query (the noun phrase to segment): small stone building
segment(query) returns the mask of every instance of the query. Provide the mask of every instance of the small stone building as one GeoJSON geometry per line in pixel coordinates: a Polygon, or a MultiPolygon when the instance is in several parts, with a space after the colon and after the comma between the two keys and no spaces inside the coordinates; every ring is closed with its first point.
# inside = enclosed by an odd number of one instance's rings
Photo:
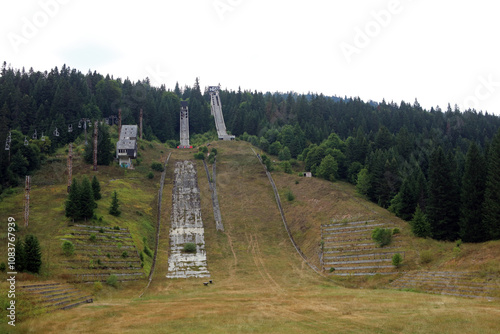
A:
{"type": "Polygon", "coordinates": [[[120,137],[117,143],[117,158],[121,167],[131,168],[133,167],[131,159],[137,159],[137,141],[138,125],[123,125],[121,129],[120,137]]]}

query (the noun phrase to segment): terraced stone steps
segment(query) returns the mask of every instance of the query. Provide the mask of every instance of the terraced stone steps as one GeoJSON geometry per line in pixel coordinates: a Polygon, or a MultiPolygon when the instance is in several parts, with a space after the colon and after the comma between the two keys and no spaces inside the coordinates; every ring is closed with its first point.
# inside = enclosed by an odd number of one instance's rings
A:
{"type": "Polygon", "coordinates": [[[48,283],[26,284],[19,285],[19,289],[27,294],[30,302],[31,302],[35,309],[41,310],[43,312],[52,312],[52,311],[69,309],[85,303],[93,303],[93,297],[67,284],[51,282],[48,283]]]}
{"type": "Polygon", "coordinates": [[[415,290],[430,293],[472,298],[481,298],[494,299],[500,297],[500,280],[494,276],[482,277],[478,272],[458,272],[436,271],[413,271],[406,274],[391,283],[391,288],[415,290]]]}
{"type": "Polygon", "coordinates": [[[398,226],[391,222],[384,222],[372,220],[349,222],[341,221],[322,225],[321,235],[322,237],[322,269],[334,275],[346,276],[349,275],[359,276],[364,275],[387,274],[393,274],[397,271],[392,264],[392,257],[397,253],[404,254],[401,247],[402,243],[398,235],[394,235],[390,245],[380,248],[373,241],[371,235],[375,228],[393,229],[398,226]]]}
{"type": "Polygon", "coordinates": [[[144,274],[141,267],[141,263],[139,255],[128,229],[123,228],[117,229],[113,227],[86,225],[77,224],[73,226],[71,232],[72,236],[62,239],[72,241],[75,246],[75,254],[79,258],[66,260],[66,269],[72,276],[72,281],[77,282],[105,281],[110,275],[115,275],[119,281],[137,280],[143,278],[144,274]],[[95,241],[90,241],[90,235],[95,235],[95,241]],[[125,251],[127,256],[123,258],[125,251]]]}

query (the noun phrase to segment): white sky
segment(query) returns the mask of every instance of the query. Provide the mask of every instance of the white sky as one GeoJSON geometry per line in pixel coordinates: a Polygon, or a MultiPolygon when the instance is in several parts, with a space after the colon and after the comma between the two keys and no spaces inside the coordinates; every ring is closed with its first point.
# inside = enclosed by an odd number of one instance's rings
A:
{"type": "Polygon", "coordinates": [[[340,96],[359,96],[362,100],[414,102],[415,97],[424,108],[439,105],[444,110],[448,104],[470,107],[500,115],[500,22],[497,2],[490,0],[358,0],[345,1],[329,0],[144,0],[138,1],[84,0],[11,0],[2,4],[2,19],[0,23],[0,61],[6,61],[14,67],[44,71],[65,64],[84,73],[90,70],[136,81],[148,76],[154,85],[164,84],[173,89],[175,83],[192,85],[198,76],[202,87],[220,83],[223,88],[265,91],[294,91],[300,93],[314,92],[340,96]]]}

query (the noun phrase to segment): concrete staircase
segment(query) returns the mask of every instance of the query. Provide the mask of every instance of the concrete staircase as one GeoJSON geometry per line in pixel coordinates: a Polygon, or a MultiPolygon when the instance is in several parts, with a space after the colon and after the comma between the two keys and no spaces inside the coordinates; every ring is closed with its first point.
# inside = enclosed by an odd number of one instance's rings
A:
{"type": "Polygon", "coordinates": [[[27,297],[32,305],[33,309],[43,312],[52,312],[58,310],[64,310],[73,308],[79,305],[93,302],[93,297],[77,289],[70,285],[56,282],[39,282],[30,284],[26,283],[19,286],[20,291],[27,297]]]}

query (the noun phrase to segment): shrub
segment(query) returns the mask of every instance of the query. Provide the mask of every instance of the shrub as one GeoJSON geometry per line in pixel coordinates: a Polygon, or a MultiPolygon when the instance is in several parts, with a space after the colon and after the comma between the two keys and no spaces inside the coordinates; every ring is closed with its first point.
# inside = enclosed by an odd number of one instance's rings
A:
{"type": "Polygon", "coordinates": [[[153,179],[154,177],[154,176],[153,172],[149,172],[147,175],[148,180],[149,179],[153,179]]]}
{"type": "Polygon", "coordinates": [[[396,253],[392,258],[392,264],[397,268],[399,268],[401,265],[403,259],[401,255],[402,254],[396,253]]]}
{"type": "Polygon", "coordinates": [[[5,272],[6,268],[6,264],[3,262],[1,263],[0,264],[0,270],[1,272],[5,272]]]}
{"type": "Polygon", "coordinates": [[[390,244],[392,237],[392,231],[389,229],[379,228],[375,228],[373,232],[372,233],[372,238],[376,244],[380,247],[383,247],[390,244]]]}
{"type": "Polygon", "coordinates": [[[199,152],[206,153],[208,153],[208,147],[204,146],[200,146],[202,147],[199,147],[199,152]]]}
{"type": "Polygon", "coordinates": [[[95,292],[97,292],[101,290],[102,290],[103,287],[101,282],[97,281],[93,283],[95,284],[94,285],[93,288],[95,292]]]}
{"type": "Polygon", "coordinates": [[[216,148],[212,148],[211,151],[211,155],[212,155],[216,156],[217,154],[217,149],[216,148]]]}
{"type": "Polygon", "coordinates": [[[63,242],[62,246],[62,250],[64,255],[69,256],[73,255],[75,250],[74,244],[70,241],[67,241],[67,240],[63,242]]]}
{"type": "Polygon", "coordinates": [[[215,161],[215,156],[211,154],[212,155],[210,155],[208,160],[209,164],[213,164],[215,161]]]}
{"type": "Polygon", "coordinates": [[[151,250],[149,249],[147,245],[144,245],[144,249],[143,250],[146,255],[150,257],[152,257],[152,255],[153,255],[151,250]]]}
{"type": "Polygon", "coordinates": [[[396,228],[393,229],[392,232],[393,235],[398,234],[400,233],[400,229],[396,227],[396,228]]]}
{"type": "Polygon", "coordinates": [[[183,251],[187,253],[195,253],[196,251],[196,245],[193,243],[185,243],[183,247],[183,251]]]}
{"type": "Polygon", "coordinates": [[[118,284],[117,276],[115,275],[110,275],[106,280],[106,284],[107,284],[116,288],[118,284]]]}
{"type": "Polygon", "coordinates": [[[292,201],[296,198],[295,197],[293,193],[289,190],[286,193],[286,199],[291,202],[292,201]]]}
{"type": "Polygon", "coordinates": [[[104,229],[102,228],[100,228],[99,231],[99,233],[104,233],[104,229]]]}
{"type": "Polygon", "coordinates": [[[122,258],[127,258],[129,256],[127,252],[125,250],[121,255],[122,258]]]}
{"type": "Polygon", "coordinates": [[[120,230],[120,227],[118,226],[114,226],[113,229],[116,230],[120,230]]]}
{"type": "Polygon", "coordinates": [[[89,238],[89,239],[91,242],[95,242],[97,238],[95,234],[93,233],[92,233],[89,238]]]}
{"type": "Polygon", "coordinates": [[[330,273],[334,272],[335,270],[334,266],[333,268],[332,266],[329,270],[330,273]]]}
{"type": "Polygon", "coordinates": [[[156,171],[163,172],[164,169],[162,164],[159,162],[153,162],[151,165],[151,169],[155,170],[156,171]]]}
{"type": "Polygon", "coordinates": [[[204,160],[205,158],[205,154],[203,152],[199,152],[194,154],[194,158],[200,160],[204,160]]]}
{"type": "Polygon", "coordinates": [[[422,264],[426,264],[432,262],[433,258],[434,258],[433,253],[431,250],[425,250],[427,251],[422,251],[420,254],[420,263],[422,264]]]}

